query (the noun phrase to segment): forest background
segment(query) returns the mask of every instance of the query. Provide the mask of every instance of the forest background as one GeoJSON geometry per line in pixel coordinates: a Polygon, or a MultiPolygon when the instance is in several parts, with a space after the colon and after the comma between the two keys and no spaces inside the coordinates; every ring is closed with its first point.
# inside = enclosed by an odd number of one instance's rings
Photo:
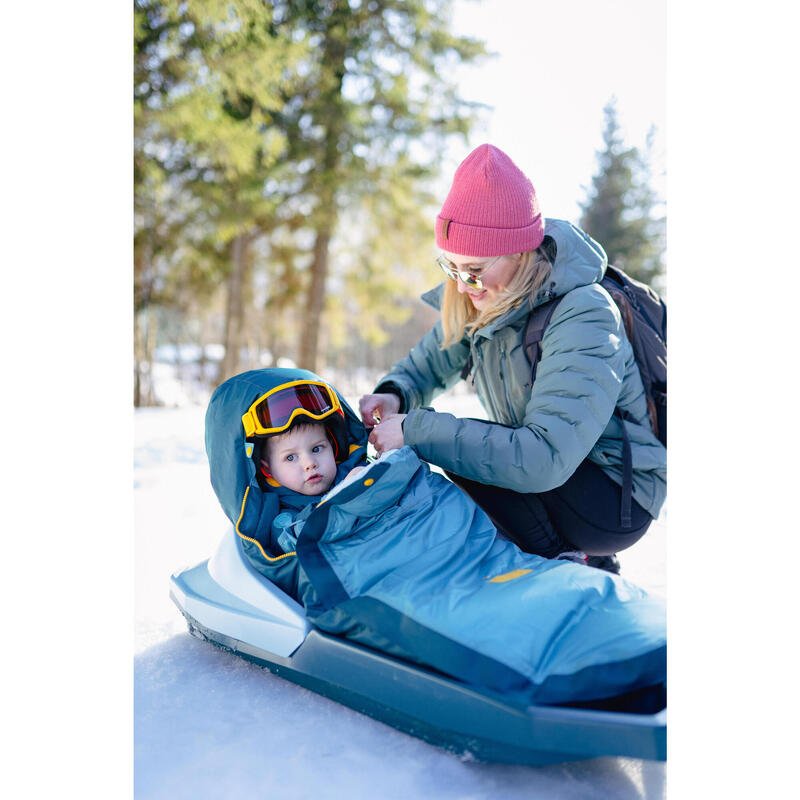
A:
{"type": "MultiPolygon", "coordinates": [[[[176,395],[157,390],[164,369],[183,386],[179,396],[201,402],[213,386],[243,369],[289,363],[317,371],[347,392],[369,391],[376,378],[407,353],[437,318],[421,301],[418,296],[441,279],[433,264],[432,222],[456,165],[476,142],[495,109],[470,97],[464,69],[479,69],[498,57],[481,38],[455,33],[454,11],[463,15],[466,4],[439,0],[310,0],[266,3],[261,0],[134,0],[134,405],[174,403],[176,395]]],[[[638,147],[626,142],[612,85],[604,108],[583,108],[582,124],[603,129],[592,176],[586,175],[577,223],[604,245],[613,263],[664,291],[665,207],[662,154],[654,152],[655,125],[638,147]]],[[[663,6],[657,5],[650,37],[663,39],[663,6]]],[[[541,144],[534,130],[522,153],[510,152],[518,163],[541,144]]],[[[536,104],[535,83],[527,103],[536,104]]],[[[533,53],[531,70],[542,70],[533,53]]]]}

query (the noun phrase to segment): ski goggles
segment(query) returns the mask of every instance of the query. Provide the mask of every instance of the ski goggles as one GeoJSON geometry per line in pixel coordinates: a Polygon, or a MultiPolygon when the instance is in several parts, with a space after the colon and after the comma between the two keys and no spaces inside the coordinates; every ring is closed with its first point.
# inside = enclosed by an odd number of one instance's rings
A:
{"type": "Polygon", "coordinates": [[[321,382],[300,380],[286,383],[271,390],[257,399],[242,417],[246,437],[273,434],[286,430],[298,415],[303,415],[315,420],[321,420],[335,413],[344,414],[336,393],[326,384],[321,382]]]}
{"type": "Polygon", "coordinates": [[[445,274],[452,280],[460,279],[466,286],[472,289],[482,290],[484,288],[481,279],[492,267],[496,265],[503,256],[498,256],[487,264],[480,267],[481,271],[478,275],[471,271],[460,269],[443,254],[441,254],[436,258],[436,262],[445,274]]]}

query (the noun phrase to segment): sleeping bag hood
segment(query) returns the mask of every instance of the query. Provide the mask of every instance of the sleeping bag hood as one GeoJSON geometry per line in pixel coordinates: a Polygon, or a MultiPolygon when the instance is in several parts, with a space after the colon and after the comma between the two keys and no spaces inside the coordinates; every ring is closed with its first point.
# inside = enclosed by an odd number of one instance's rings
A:
{"type": "MultiPolygon", "coordinates": [[[[211,483],[224,512],[248,546],[246,551],[258,559],[283,558],[284,554],[270,539],[271,524],[279,511],[281,490],[260,480],[257,465],[260,443],[246,438],[242,418],[254,401],[269,391],[289,382],[301,380],[322,381],[320,377],[307,370],[295,368],[268,368],[244,372],[225,381],[212,394],[205,418],[205,444],[209,462],[211,483]]],[[[339,455],[337,479],[366,458],[367,432],[362,422],[338,392],[331,387],[338,397],[344,414],[343,435],[347,452],[339,455]]]]}

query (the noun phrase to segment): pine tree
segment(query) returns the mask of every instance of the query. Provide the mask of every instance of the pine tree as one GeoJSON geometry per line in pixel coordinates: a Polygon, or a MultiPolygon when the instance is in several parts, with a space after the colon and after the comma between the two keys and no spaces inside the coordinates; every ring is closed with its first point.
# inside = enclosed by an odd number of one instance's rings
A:
{"type": "MultiPolygon", "coordinates": [[[[658,284],[663,268],[665,218],[656,215],[658,198],[650,182],[649,158],[635,147],[625,145],[618,121],[615,100],[613,99],[604,107],[605,125],[603,133],[604,148],[597,153],[598,167],[585,201],[581,204],[582,216],[579,225],[605,248],[610,263],[623,269],[633,277],[645,282],[658,284]]],[[[652,130],[648,140],[648,152],[652,136],[652,130]]]]}

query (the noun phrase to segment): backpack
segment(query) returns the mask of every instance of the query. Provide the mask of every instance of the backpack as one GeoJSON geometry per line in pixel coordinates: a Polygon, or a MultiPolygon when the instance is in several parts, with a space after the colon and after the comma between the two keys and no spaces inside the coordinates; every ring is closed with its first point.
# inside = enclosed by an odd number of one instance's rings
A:
{"type": "MultiPolygon", "coordinates": [[[[659,440],[666,446],[667,440],[667,415],[666,411],[667,389],[666,345],[667,331],[667,312],[665,303],[651,287],[630,277],[622,270],[609,265],[600,284],[608,291],[620,311],[628,338],[631,343],[644,388],[651,428],[659,440]]],[[[524,350],[531,364],[531,384],[535,377],[537,364],[541,356],[541,343],[546,327],[562,297],[558,297],[535,308],[529,316],[523,336],[524,350]]]]}
{"type": "MultiPolygon", "coordinates": [[[[665,447],[667,427],[666,335],[667,317],[665,303],[651,287],[630,277],[622,270],[609,265],[600,284],[608,291],[620,311],[628,338],[631,343],[644,388],[650,424],[653,432],[665,447]]],[[[537,366],[541,356],[541,342],[546,328],[561,298],[557,297],[535,308],[529,316],[523,335],[523,348],[531,364],[531,386],[535,378],[537,366]]],[[[622,527],[631,527],[632,473],[632,458],[629,438],[625,426],[622,424],[623,452],[621,506],[620,514],[622,527]]],[[[623,421],[630,416],[617,407],[614,413],[623,421]]]]}

